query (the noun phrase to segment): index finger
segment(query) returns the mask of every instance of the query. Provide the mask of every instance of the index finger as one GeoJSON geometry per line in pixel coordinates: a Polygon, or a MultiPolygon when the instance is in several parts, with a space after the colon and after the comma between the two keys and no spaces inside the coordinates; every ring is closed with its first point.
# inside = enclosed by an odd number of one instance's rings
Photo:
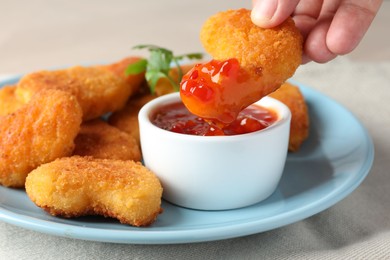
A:
{"type": "Polygon", "coordinates": [[[353,1],[343,0],[335,15],[328,32],[326,40],[328,47],[332,52],[340,55],[349,53],[357,46],[367,31],[381,5],[382,0],[375,0],[371,1],[361,0],[355,0],[353,1]]]}

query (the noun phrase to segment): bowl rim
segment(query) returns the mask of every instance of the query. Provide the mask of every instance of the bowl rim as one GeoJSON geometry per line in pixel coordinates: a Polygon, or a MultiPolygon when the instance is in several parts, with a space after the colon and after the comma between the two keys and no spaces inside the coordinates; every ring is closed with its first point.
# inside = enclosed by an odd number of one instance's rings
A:
{"type": "Polygon", "coordinates": [[[243,134],[222,136],[204,136],[185,134],[172,132],[161,128],[153,124],[150,119],[152,113],[158,109],[158,107],[178,102],[181,102],[180,93],[178,92],[171,93],[161,96],[154,99],[145,104],[140,110],[138,116],[139,124],[151,128],[160,135],[164,135],[181,139],[212,142],[215,141],[237,141],[255,137],[258,135],[264,135],[276,128],[278,128],[291,121],[291,112],[287,105],[274,98],[267,96],[254,103],[262,106],[266,108],[272,108],[278,113],[278,120],[271,125],[263,129],[253,132],[243,134]],[[262,103],[266,102],[266,105],[262,103]]]}

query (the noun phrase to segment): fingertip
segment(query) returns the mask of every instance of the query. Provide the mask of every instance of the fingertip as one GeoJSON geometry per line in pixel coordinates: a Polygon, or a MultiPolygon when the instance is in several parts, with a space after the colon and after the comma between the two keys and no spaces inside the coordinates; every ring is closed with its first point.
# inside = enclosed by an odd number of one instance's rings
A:
{"type": "Polygon", "coordinates": [[[304,50],[305,54],[305,55],[302,62],[304,64],[310,62],[308,61],[313,61],[317,63],[322,63],[320,64],[326,63],[332,60],[338,56],[338,55],[332,52],[328,49],[326,47],[322,46],[315,47],[314,43],[311,45],[307,45],[304,50]]]}
{"type": "Polygon", "coordinates": [[[357,46],[360,40],[361,39],[357,40],[351,38],[348,40],[341,37],[334,38],[332,37],[328,37],[327,40],[327,45],[330,51],[338,55],[344,55],[349,53],[353,51],[357,46]]]}
{"type": "Polygon", "coordinates": [[[276,0],[253,0],[253,8],[251,12],[251,18],[253,23],[260,27],[265,28],[271,28],[277,26],[286,20],[293,12],[299,1],[299,0],[280,1],[276,0]]]}
{"type": "Polygon", "coordinates": [[[305,41],[304,46],[304,51],[305,55],[315,62],[320,63],[325,63],[337,57],[337,54],[333,53],[329,48],[326,41],[328,31],[331,23],[331,18],[327,19],[324,19],[316,25],[316,26],[308,35],[305,41]]]}
{"type": "Polygon", "coordinates": [[[254,24],[262,28],[270,28],[272,27],[272,23],[270,23],[271,19],[271,18],[266,17],[262,16],[257,13],[252,11],[251,14],[251,19],[254,24]]]}
{"type": "Polygon", "coordinates": [[[275,26],[273,21],[272,20],[277,8],[277,1],[263,1],[259,0],[257,1],[253,1],[253,8],[251,12],[251,19],[253,23],[260,27],[265,28],[269,28],[275,26]]]}
{"type": "Polygon", "coordinates": [[[332,24],[327,35],[326,39],[326,43],[330,51],[339,55],[343,55],[347,54],[351,52],[356,48],[363,37],[368,28],[368,25],[362,24],[364,23],[358,20],[353,23],[344,23],[344,26],[340,26],[340,18],[335,16],[335,20],[332,24]]]}

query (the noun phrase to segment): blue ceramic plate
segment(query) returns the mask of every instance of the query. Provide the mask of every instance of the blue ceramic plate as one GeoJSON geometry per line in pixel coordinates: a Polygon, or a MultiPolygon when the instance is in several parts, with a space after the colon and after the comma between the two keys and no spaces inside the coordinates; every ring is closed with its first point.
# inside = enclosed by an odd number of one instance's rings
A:
{"type": "MultiPolygon", "coordinates": [[[[347,196],[361,183],[368,173],[373,163],[374,153],[373,143],[365,128],[349,111],[331,99],[316,91],[299,83],[293,82],[299,85],[308,103],[311,123],[310,136],[299,152],[289,154],[283,176],[277,189],[272,196],[262,202],[252,206],[235,210],[221,211],[199,211],[182,208],[163,201],[164,212],[151,227],[143,228],[136,228],[120,224],[114,220],[101,217],[85,217],[74,219],[65,219],[50,216],[32,203],[23,190],[10,189],[0,186],[0,219],[5,222],[25,228],[49,234],[78,239],[119,243],[144,244],[160,244],[183,243],[218,240],[243,236],[270,230],[290,224],[301,220],[327,209],[347,196]]],[[[19,78],[14,78],[9,80],[0,82],[0,86],[16,82],[19,78]]]]}

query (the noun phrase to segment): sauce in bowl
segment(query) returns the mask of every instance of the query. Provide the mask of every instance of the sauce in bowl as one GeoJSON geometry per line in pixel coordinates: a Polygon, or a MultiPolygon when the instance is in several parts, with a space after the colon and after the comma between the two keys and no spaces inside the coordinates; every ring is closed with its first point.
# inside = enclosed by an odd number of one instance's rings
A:
{"type": "Polygon", "coordinates": [[[185,107],[183,103],[177,102],[162,107],[152,115],[152,123],[160,128],[173,132],[184,134],[203,136],[213,136],[236,135],[249,133],[261,130],[272,124],[278,119],[275,111],[258,105],[251,105],[240,112],[235,120],[228,125],[216,124],[193,114],[185,107]]]}

